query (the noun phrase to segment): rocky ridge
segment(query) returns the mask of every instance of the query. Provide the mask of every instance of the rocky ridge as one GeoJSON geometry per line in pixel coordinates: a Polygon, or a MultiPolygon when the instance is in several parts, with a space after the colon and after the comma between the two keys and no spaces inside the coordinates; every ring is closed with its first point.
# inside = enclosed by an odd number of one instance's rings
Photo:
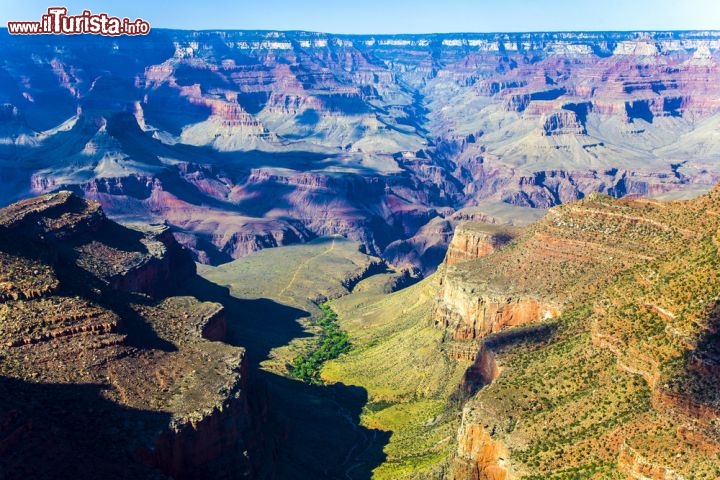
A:
{"type": "Polygon", "coordinates": [[[508,478],[576,472],[587,478],[712,478],[717,475],[719,449],[716,368],[716,238],[718,189],[694,201],[663,203],[642,199],[614,200],[599,196],[550,210],[546,217],[523,232],[514,243],[488,256],[444,268],[433,317],[436,326],[445,330],[446,352],[457,359],[473,361],[461,385],[467,399],[453,457],[451,478],[508,478]],[[507,308],[539,301],[554,305],[555,311],[548,315],[540,309],[526,309],[509,325],[507,308]]]}
{"type": "Polygon", "coordinates": [[[219,478],[252,473],[257,466],[248,455],[259,447],[248,399],[247,367],[242,348],[224,344],[226,325],[222,305],[186,296],[173,296],[179,284],[196,274],[192,258],[163,226],[140,231],[121,226],[107,219],[97,203],[86,201],[66,191],[18,202],[0,211],[0,248],[3,267],[0,277],[3,293],[0,303],[0,366],[2,373],[0,411],[0,470],[5,478],[48,478],[70,475],[85,478],[193,478],[200,476],[219,478]]]}

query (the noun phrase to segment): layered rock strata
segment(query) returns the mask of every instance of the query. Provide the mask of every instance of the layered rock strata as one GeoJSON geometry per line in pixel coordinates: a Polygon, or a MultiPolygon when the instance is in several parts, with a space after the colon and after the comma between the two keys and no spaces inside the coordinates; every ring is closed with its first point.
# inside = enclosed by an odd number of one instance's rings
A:
{"type": "Polygon", "coordinates": [[[253,473],[256,465],[250,455],[259,445],[248,400],[248,377],[244,349],[224,344],[226,325],[222,305],[186,296],[167,296],[196,273],[190,254],[163,228],[133,230],[108,221],[97,203],[87,202],[67,191],[20,202],[0,211],[0,256],[4,268],[0,274],[4,294],[0,300],[0,453],[0,470],[5,478],[165,478],[229,478],[253,473]]]}
{"type": "Polygon", "coordinates": [[[696,200],[668,204],[642,199],[613,200],[599,195],[549,211],[545,218],[528,228],[510,246],[475,260],[444,267],[433,317],[436,326],[445,330],[445,349],[450,357],[472,361],[459,388],[467,400],[449,478],[505,478],[573,469],[593,479],[619,474],[627,478],[685,478],[714,475],[720,443],[716,424],[720,416],[717,371],[717,237],[718,189],[696,200]],[[588,447],[594,460],[587,460],[588,447]]]}
{"type": "Polygon", "coordinates": [[[499,204],[543,209],[586,197],[590,193],[658,195],[677,190],[701,191],[719,180],[718,151],[712,139],[720,112],[718,32],[618,32],[348,36],[306,32],[195,32],[155,30],[143,38],[18,37],[2,32],[0,104],[0,172],[4,181],[0,205],[34,194],[70,189],[100,203],[112,218],[168,223],[200,262],[218,265],[261,249],[309,241],[319,236],[340,234],[364,244],[367,252],[426,275],[438,266],[452,236],[454,214],[464,208],[499,204]]]}

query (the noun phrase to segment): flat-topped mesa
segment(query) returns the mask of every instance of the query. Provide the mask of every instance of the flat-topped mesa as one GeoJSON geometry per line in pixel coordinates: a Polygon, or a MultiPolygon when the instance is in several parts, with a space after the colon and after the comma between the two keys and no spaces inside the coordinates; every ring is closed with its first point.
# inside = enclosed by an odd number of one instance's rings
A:
{"type": "Polygon", "coordinates": [[[559,112],[554,112],[542,117],[542,135],[548,136],[566,134],[584,135],[587,134],[587,130],[575,112],[564,110],[559,112]]]}

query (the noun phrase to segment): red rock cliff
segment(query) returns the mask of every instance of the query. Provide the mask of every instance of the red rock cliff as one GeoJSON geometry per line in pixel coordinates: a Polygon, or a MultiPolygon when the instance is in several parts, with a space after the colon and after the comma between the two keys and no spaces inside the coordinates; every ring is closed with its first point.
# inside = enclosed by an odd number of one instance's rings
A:
{"type": "Polygon", "coordinates": [[[462,424],[457,437],[457,449],[453,456],[450,479],[457,480],[510,480],[514,478],[510,473],[506,464],[509,455],[505,447],[498,441],[494,440],[481,424],[476,421],[471,420],[472,414],[466,409],[463,413],[462,424]]]}
{"type": "Polygon", "coordinates": [[[452,240],[448,248],[445,260],[446,265],[452,265],[482,257],[487,255],[497,250],[508,243],[514,238],[516,231],[509,227],[504,227],[480,223],[481,222],[466,222],[457,226],[452,240]]]}
{"type": "Polygon", "coordinates": [[[433,314],[435,325],[439,328],[445,329],[450,337],[456,340],[469,340],[478,339],[507,327],[516,326],[543,319],[557,316],[558,308],[551,303],[530,295],[511,295],[478,290],[474,287],[466,284],[459,278],[452,276],[442,277],[440,290],[433,314]]]}

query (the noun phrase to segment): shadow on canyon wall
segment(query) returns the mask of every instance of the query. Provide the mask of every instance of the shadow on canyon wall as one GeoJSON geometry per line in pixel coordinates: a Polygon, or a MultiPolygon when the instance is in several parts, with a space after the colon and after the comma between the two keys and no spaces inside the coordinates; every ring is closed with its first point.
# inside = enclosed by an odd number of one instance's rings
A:
{"type": "Polygon", "coordinates": [[[165,477],[145,464],[140,457],[132,453],[141,450],[144,445],[127,445],[117,439],[141,439],[147,437],[146,432],[160,431],[168,426],[170,413],[139,410],[121,406],[103,397],[104,386],[92,384],[52,384],[32,383],[0,376],[0,480],[17,480],[33,478],[74,479],[161,479],[165,477]]]}
{"type": "Polygon", "coordinates": [[[224,304],[228,330],[228,343],[246,348],[250,364],[253,392],[264,392],[269,400],[267,434],[275,437],[275,452],[266,472],[260,472],[264,478],[301,479],[371,479],[373,469],[385,460],[384,446],[388,443],[391,432],[369,429],[360,425],[360,414],[368,399],[367,391],[363,388],[339,383],[331,385],[311,385],[261,368],[261,362],[267,358],[273,348],[279,347],[307,334],[297,320],[309,316],[308,312],[267,299],[239,299],[231,296],[226,288],[200,278],[192,286],[192,293],[203,301],[214,301],[224,304]]]}

